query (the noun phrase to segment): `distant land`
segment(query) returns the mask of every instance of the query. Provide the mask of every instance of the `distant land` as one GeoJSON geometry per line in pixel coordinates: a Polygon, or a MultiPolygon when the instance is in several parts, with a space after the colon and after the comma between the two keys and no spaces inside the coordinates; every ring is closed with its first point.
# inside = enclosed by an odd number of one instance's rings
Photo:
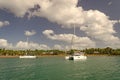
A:
{"type": "Polygon", "coordinates": [[[44,56],[56,56],[54,55],[58,56],[56,55],[60,56],[69,55],[74,53],[74,51],[83,52],[86,54],[84,55],[120,55],[120,49],[115,49],[108,47],[104,48],[92,48],[86,49],[88,48],[81,50],[70,50],[66,51],[62,50],[37,50],[39,49],[33,50],[10,50],[3,48],[4,49],[0,49],[0,57],[17,57],[21,55],[25,55],[27,53],[29,55],[44,56]]]}

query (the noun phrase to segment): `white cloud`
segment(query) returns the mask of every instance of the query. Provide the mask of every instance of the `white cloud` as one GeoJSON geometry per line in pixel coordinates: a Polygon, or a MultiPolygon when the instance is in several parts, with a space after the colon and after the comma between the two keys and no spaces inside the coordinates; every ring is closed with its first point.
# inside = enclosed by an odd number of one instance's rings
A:
{"type": "Polygon", "coordinates": [[[42,1],[38,0],[40,1],[36,0],[28,0],[30,1],[26,0],[0,0],[0,9],[2,9],[10,12],[14,14],[18,17],[24,17],[25,14],[29,12],[30,9],[36,7],[34,6],[40,2],[42,1]]]}
{"type": "Polygon", "coordinates": [[[29,42],[29,45],[28,42],[21,41],[17,42],[14,46],[13,44],[8,42],[6,39],[0,39],[0,48],[11,49],[25,50],[28,49],[35,50],[35,49],[48,50],[50,49],[50,47],[44,44],[35,43],[33,42],[29,42]]]}
{"type": "Polygon", "coordinates": [[[63,50],[64,49],[61,45],[57,44],[55,44],[53,48],[54,49],[63,50]]]}
{"type": "MultiPolygon", "coordinates": [[[[44,17],[53,22],[57,22],[58,24],[67,25],[69,26],[64,26],[67,27],[74,27],[69,25],[74,24],[78,26],[75,27],[80,27],[80,30],[84,31],[88,36],[102,41],[103,45],[105,42],[107,47],[108,46],[114,43],[115,44],[111,46],[113,46],[119,42],[120,42],[120,41],[119,37],[113,35],[116,33],[116,32],[113,27],[115,23],[118,23],[114,21],[117,21],[115,20],[111,20],[110,21],[109,16],[108,16],[102,12],[101,12],[97,10],[90,10],[86,11],[81,7],[77,7],[77,4],[78,0],[63,0],[57,1],[59,0],[54,0],[50,1],[46,0],[47,2],[44,1],[42,2],[47,4],[45,5],[46,6],[42,5],[41,6],[42,8],[38,11],[40,12],[34,12],[33,15],[37,16],[44,17]]],[[[55,37],[52,36],[53,40],[55,37]]],[[[61,34],[60,36],[62,36],[61,34]]],[[[48,37],[50,37],[49,35],[48,37]]]]}
{"type": "Polygon", "coordinates": [[[10,24],[9,21],[2,21],[4,22],[0,21],[0,28],[4,26],[6,26],[10,24]]]}
{"type": "MultiPolygon", "coordinates": [[[[29,17],[35,16],[42,17],[46,18],[47,19],[52,22],[55,22],[59,24],[64,25],[65,29],[67,27],[72,27],[71,24],[73,24],[78,25],[75,27],[78,27],[87,34],[90,38],[86,37],[80,37],[76,36],[74,37],[78,38],[78,42],[81,44],[80,42],[82,42],[84,43],[82,44],[87,44],[83,46],[86,46],[92,44],[92,45],[94,44],[93,41],[90,40],[91,37],[99,41],[99,39],[102,43],[103,44],[109,45],[111,46],[120,45],[120,41],[119,37],[113,35],[116,33],[117,33],[114,29],[114,27],[113,27],[116,22],[115,21],[117,20],[110,20],[109,16],[108,16],[102,12],[101,12],[97,10],[89,10],[85,11],[80,5],[78,8],[77,3],[78,5],[78,0],[28,0],[0,0],[0,9],[5,9],[16,15],[18,17],[22,17],[28,13],[29,13],[29,17]],[[83,42],[83,41],[87,41],[87,43],[83,42]]],[[[67,38],[70,43],[71,38],[68,38],[74,35],[70,34],[63,34],[57,35],[52,31],[49,30],[44,32],[44,34],[49,38],[53,40],[66,41],[67,38]]],[[[111,5],[112,3],[113,2],[109,2],[108,5],[111,5]]],[[[32,35],[30,34],[31,35],[26,35],[28,36],[32,35]]]]}
{"type": "Polygon", "coordinates": [[[113,46],[118,45],[118,42],[120,45],[119,41],[120,43],[120,39],[117,37],[113,35],[116,33],[117,33],[114,29],[114,27],[113,27],[115,23],[119,23],[118,22],[117,20],[109,20],[109,17],[105,15],[105,14],[98,11],[91,11],[87,12],[86,18],[87,16],[88,18],[86,19],[88,19],[84,25],[85,26],[81,26],[80,29],[80,30],[84,31],[87,35],[91,37],[102,41],[103,44],[106,44],[106,46],[113,46]]]}
{"type": "Polygon", "coordinates": [[[0,39],[0,43],[1,45],[0,46],[6,47],[8,44],[7,40],[3,39],[0,39]]]}
{"type": "Polygon", "coordinates": [[[112,2],[109,2],[108,5],[112,5],[112,2]]]}
{"type": "Polygon", "coordinates": [[[7,43],[9,42],[5,39],[0,39],[0,48],[5,48],[9,49],[13,47],[11,43],[7,43]]]}
{"type": "Polygon", "coordinates": [[[44,17],[51,21],[59,23],[63,23],[65,21],[69,23],[69,19],[71,21],[70,19],[72,19],[76,17],[80,17],[81,16],[82,18],[82,15],[75,14],[77,13],[81,14],[78,12],[80,11],[78,10],[82,11],[82,9],[80,6],[79,10],[76,7],[78,0],[28,0],[30,1],[24,0],[0,0],[0,9],[6,10],[12,13],[18,17],[24,17],[28,12],[30,17],[30,15],[33,16],[37,16],[44,17]],[[67,14],[69,11],[69,15],[67,14]],[[64,16],[64,20],[63,22],[63,18],[64,16]]]}
{"type": "Polygon", "coordinates": [[[120,23],[120,20],[118,20],[118,23],[120,23]]]}
{"type": "Polygon", "coordinates": [[[81,37],[71,34],[55,34],[53,30],[46,30],[42,32],[44,33],[43,34],[48,38],[52,40],[61,41],[71,44],[73,36],[74,36],[74,41],[73,39],[74,47],[75,48],[79,48],[83,47],[81,48],[91,47],[95,47],[95,42],[90,39],[87,37],[81,37]]]}
{"type": "Polygon", "coordinates": [[[45,0],[41,3],[43,4],[40,4],[41,8],[40,10],[33,13],[34,16],[37,16],[44,17],[53,22],[57,22],[59,24],[63,24],[68,25],[72,23],[77,23],[82,24],[84,21],[82,11],[83,13],[83,11],[82,7],[76,7],[78,0],[58,0],[60,1],[56,0],[54,0],[48,1],[50,0],[45,0]]]}
{"type": "Polygon", "coordinates": [[[29,49],[33,50],[38,49],[42,49],[46,50],[50,49],[47,45],[43,44],[33,43],[35,42],[29,42],[29,45],[28,42],[20,41],[16,44],[16,48],[19,49],[24,49],[22,50],[29,49]]]}
{"type": "Polygon", "coordinates": [[[24,35],[25,34],[27,36],[32,36],[36,34],[36,32],[34,30],[28,31],[29,30],[25,31],[24,35]]]}

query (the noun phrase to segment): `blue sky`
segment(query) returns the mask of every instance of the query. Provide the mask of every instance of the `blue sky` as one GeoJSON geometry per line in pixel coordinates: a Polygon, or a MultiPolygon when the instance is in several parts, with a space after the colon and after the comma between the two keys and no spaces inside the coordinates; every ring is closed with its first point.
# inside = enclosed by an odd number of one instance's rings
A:
{"type": "Polygon", "coordinates": [[[120,46],[120,27],[119,29],[120,23],[120,7],[119,9],[120,0],[59,0],[61,1],[55,0],[5,0],[0,0],[0,48],[17,49],[69,49],[71,45],[71,41],[73,36],[74,36],[74,42],[73,40],[74,46],[74,48],[79,49],[90,48],[95,47],[93,48],[99,47],[101,48],[106,47],[119,48],[120,46]],[[73,33],[73,31],[74,25],[76,30],[75,35],[73,33]],[[29,45],[27,42],[27,36],[29,40],[29,45]]]}

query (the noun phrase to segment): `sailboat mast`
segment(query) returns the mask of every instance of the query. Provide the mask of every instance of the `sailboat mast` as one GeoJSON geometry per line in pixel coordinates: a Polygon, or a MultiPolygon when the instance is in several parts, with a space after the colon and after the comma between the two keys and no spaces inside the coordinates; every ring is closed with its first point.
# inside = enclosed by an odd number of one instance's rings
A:
{"type": "Polygon", "coordinates": [[[73,25],[74,29],[73,38],[72,42],[74,43],[72,43],[73,47],[72,45],[73,49],[74,49],[74,45],[75,33],[75,24],[73,25]]]}
{"type": "Polygon", "coordinates": [[[75,35],[75,23],[74,25],[74,37],[75,35]]]}
{"type": "Polygon", "coordinates": [[[74,47],[74,43],[75,33],[75,23],[73,26],[73,31],[74,29],[72,38],[71,43],[71,49],[75,48],[74,47]]]}
{"type": "MultiPolygon", "coordinates": [[[[28,41],[29,39],[27,35],[27,50],[29,45],[28,46],[28,41]]],[[[26,56],[28,53],[28,51],[26,51],[26,56]]]]}

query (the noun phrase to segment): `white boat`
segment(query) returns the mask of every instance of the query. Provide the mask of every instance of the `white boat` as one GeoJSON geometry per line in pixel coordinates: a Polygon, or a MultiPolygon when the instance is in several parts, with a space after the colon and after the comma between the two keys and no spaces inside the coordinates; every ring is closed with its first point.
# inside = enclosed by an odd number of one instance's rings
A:
{"type": "Polygon", "coordinates": [[[65,59],[68,60],[69,60],[69,57],[71,56],[65,56],[65,59]]]}
{"type": "MultiPolygon", "coordinates": [[[[37,56],[33,55],[28,55],[26,51],[26,54],[18,57],[21,58],[37,58],[37,56]]],[[[27,46],[29,44],[28,41],[28,36],[27,39],[27,46]]]]}
{"type": "MultiPolygon", "coordinates": [[[[81,52],[79,53],[75,53],[74,51],[73,55],[71,55],[65,56],[65,59],[68,60],[86,60],[87,58],[87,56],[83,55],[85,54],[81,52]]],[[[73,42],[74,44],[73,40],[74,42],[75,29],[75,24],[74,27],[74,35],[72,36],[71,45],[73,49],[73,42]]]]}
{"type": "Polygon", "coordinates": [[[88,57],[83,54],[85,53],[75,53],[73,56],[73,60],[86,60],[87,58],[88,57]]]}
{"type": "Polygon", "coordinates": [[[87,55],[86,57],[83,53],[74,53],[74,55],[65,56],[65,59],[68,60],[86,60],[87,59],[87,55]]]}
{"type": "Polygon", "coordinates": [[[26,55],[22,55],[24,56],[19,56],[19,58],[36,58],[36,56],[26,55]]]}
{"type": "Polygon", "coordinates": [[[65,56],[65,59],[68,60],[72,60],[73,58],[73,56],[71,55],[65,56]]]}
{"type": "Polygon", "coordinates": [[[26,55],[19,56],[19,58],[38,58],[34,55],[28,55],[26,52],[26,55]]]}

